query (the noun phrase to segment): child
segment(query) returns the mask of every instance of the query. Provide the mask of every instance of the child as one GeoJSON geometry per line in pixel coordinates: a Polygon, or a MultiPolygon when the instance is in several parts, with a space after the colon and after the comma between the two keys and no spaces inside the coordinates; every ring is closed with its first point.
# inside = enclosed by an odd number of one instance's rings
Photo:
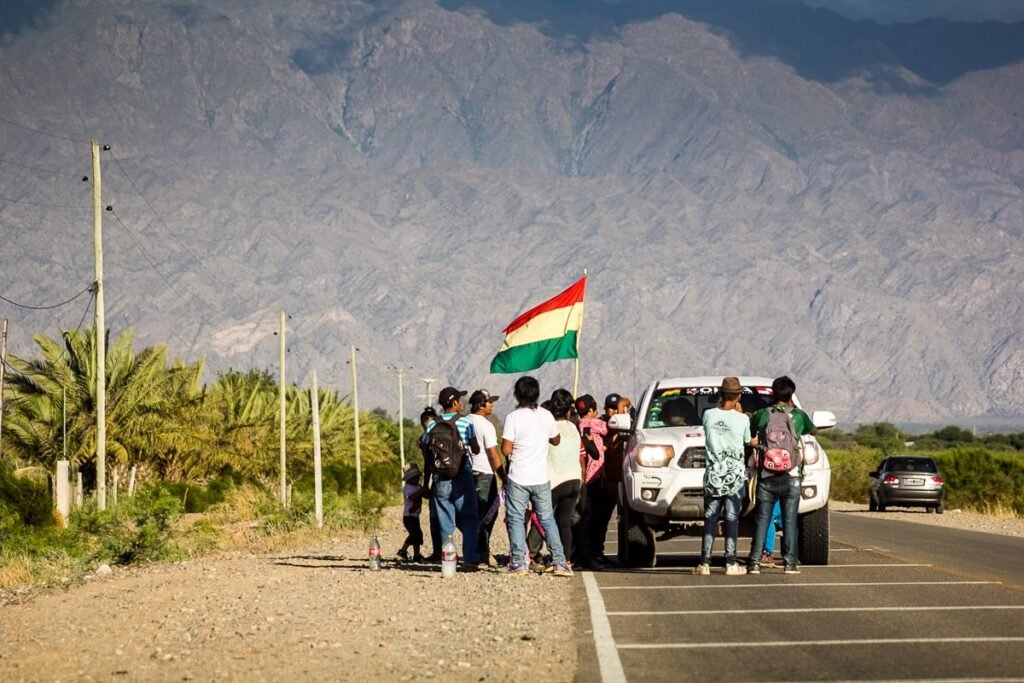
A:
{"type": "Polygon", "coordinates": [[[423,535],[420,525],[420,516],[422,501],[426,491],[419,483],[421,473],[417,465],[414,463],[407,466],[402,478],[405,483],[403,487],[404,506],[403,511],[403,523],[408,533],[403,545],[395,554],[402,560],[409,561],[408,549],[411,545],[415,553],[412,558],[415,563],[425,561],[421,554],[421,547],[423,543],[423,535]]]}
{"type": "Polygon", "coordinates": [[[737,377],[725,377],[720,388],[721,403],[719,408],[712,408],[705,411],[703,419],[706,447],[706,464],[704,480],[704,530],[700,562],[694,570],[695,574],[710,575],[710,562],[716,527],[720,516],[724,515],[726,575],[743,575],[747,570],[737,562],[736,549],[738,534],[738,519],[741,511],[747,476],[744,446],[751,442],[750,420],[736,409],[743,388],[737,377]]]}

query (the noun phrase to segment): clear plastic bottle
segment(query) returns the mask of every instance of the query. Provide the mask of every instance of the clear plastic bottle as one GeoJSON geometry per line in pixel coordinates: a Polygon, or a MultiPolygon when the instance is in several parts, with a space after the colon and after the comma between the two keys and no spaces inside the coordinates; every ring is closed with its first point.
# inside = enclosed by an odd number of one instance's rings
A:
{"type": "Polygon", "coordinates": [[[381,547],[377,537],[375,534],[371,540],[369,548],[369,569],[373,571],[377,571],[381,569],[382,565],[381,556],[381,547]]]}
{"type": "Polygon", "coordinates": [[[457,570],[457,566],[458,554],[451,534],[448,534],[446,542],[442,545],[441,556],[442,576],[445,578],[455,577],[457,570]]]}

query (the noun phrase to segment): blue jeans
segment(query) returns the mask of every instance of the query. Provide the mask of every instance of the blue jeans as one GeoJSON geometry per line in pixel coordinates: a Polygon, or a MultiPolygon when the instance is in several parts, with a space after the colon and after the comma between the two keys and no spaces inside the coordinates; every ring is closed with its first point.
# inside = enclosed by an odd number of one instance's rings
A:
{"type": "Polygon", "coordinates": [[[738,522],[740,513],[742,509],[744,492],[742,489],[733,495],[727,496],[713,497],[705,495],[704,502],[704,531],[701,552],[701,564],[710,564],[717,523],[720,516],[724,515],[725,560],[728,565],[736,563],[736,549],[738,534],[738,522]]]}
{"type": "Polygon", "coordinates": [[[788,565],[797,565],[798,532],[797,517],[800,498],[800,478],[786,475],[775,475],[760,478],[756,489],[756,523],[748,563],[752,564],[759,563],[764,547],[765,537],[771,522],[773,509],[776,502],[780,503],[783,532],[783,560],[788,565]]]}
{"type": "Polygon", "coordinates": [[[764,544],[764,552],[774,555],[777,529],[781,527],[781,508],[779,502],[776,502],[773,507],[772,516],[766,534],[764,544]]]}
{"type": "Polygon", "coordinates": [[[531,503],[544,529],[545,539],[552,556],[552,563],[566,565],[566,558],[552,510],[551,488],[549,483],[527,486],[522,486],[508,479],[506,489],[506,513],[510,543],[510,565],[514,567],[522,566],[526,551],[525,516],[527,504],[531,503]]]}
{"type": "Polygon", "coordinates": [[[433,501],[436,505],[437,515],[443,543],[449,535],[454,535],[456,527],[462,532],[463,540],[462,560],[468,564],[477,564],[480,560],[478,548],[479,518],[476,488],[471,471],[464,469],[453,479],[436,479],[433,485],[433,501]]]}

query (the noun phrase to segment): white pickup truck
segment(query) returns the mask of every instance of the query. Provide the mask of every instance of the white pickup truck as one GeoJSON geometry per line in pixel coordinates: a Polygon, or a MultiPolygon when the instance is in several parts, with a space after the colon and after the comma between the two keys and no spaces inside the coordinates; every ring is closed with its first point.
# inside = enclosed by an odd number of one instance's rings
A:
{"type": "MultiPolygon", "coordinates": [[[[620,496],[618,527],[618,558],[624,566],[652,567],[656,563],[655,530],[664,532],[697,533],[703,525],[703,483],[705,460],[705,440],[702,425],[703,412],[720,404],[719,389],[723,376],[664,379],[653,383],[643,392],[634,418],[627,414],[613,416],[608,424],[611,429],[628,435],[620,496]]],[[[803,436],[804,467],[799,508],[799,559],[804,564],[829,564],[829,497],[831,473],[827,455],[814,437],[803,436]]],[[[739,378],[743,388],[740,402],[744,412],[750,415],[772,403],[771,378],[746,376],[739,378]]],[[[836,425],[835,415],[827,411],[816,411],[810,417],[818,430],[836,425]]],[[[748,536],[752,531],[753,501],[746,500],[741,528],[748,536]]]]}

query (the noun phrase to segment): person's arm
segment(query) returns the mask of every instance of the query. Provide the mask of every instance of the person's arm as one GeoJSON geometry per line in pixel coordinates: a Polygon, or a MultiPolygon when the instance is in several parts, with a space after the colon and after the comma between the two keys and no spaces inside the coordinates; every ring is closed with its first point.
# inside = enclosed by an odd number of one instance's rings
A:
{"type": "Polygon", "coordinates": [[[561,435],[558,429],[557,423],[552,415],[550,418],[550,430],[549,432],[550,436],[548,440],[552,446],[556,446],[560,443],[561,439],[561,435]]]}
{"type": "Polygon", "coordinates": [[[507,457],[511,455],[513,448],[513,443],[511,440],[503,438],[502,443],[501,450],[503,454],[507,457]]]}
{"type": "Polygon", "coordinates": [[[506,478],[506,474],[503,462],[496,446],[486,449],[488,459],[496,475],[502,483],[506,478]]]}
{"type": "Polygon", "coordinates": [[[594,440],[593,436],[589,432],[589,427],[587,433],[583,434],[581,438],[582,446],[586,454],[590,459],[595,461],[600,459],[600,452],[594,440]]]}

